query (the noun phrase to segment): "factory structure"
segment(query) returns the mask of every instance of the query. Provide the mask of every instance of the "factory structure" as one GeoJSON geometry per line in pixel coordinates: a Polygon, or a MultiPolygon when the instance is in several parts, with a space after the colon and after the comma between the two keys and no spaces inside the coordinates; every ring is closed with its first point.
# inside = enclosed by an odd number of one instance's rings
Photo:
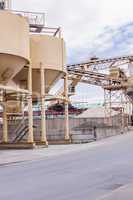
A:
{"type": "MultiPolygon", "coordinates": [[[[68,127],[68,92],[67,87],[68,75],[66,69],[66,61],[65,44],[63,39],[61,36],[61,32],[60,28],[55,28],[45,27],[45,15],[42,13],[35,13],[25,12],[11,11],[11,1],[0,1],[0,22],[1,26],[0,41],[0,64],[0,83],[2,114],[3,118],[2,119],[3,123],[2,140],[1,146],[13,146],[14,143],[17,147],[17,141],[23,137],[23,134],[27,134],[27,141],[24,143],[18,143],[18,146],[27,146],[31,147],[35,146],[35,143],[33,133],[34,126],[33,125],[33,112],[32,105],[38,103],[40,104],[41,110],[41,134],[39,143],[43,145],[47,145],[46,133],[45,126],[45,102],[48,95],[49,91],[55,82],[62,78],[64,79],[64,94],[55,98],[62,99],[65,105],[65,122],[66,126],[65,131],[65,140],[69,140],[68,127]],[[23,127],[22,136],[20,132],[17,138],[13,140],[10,144],[9,140],[9,133],[8,126],[9,118],[13,119],[14,116],[21,117],[23,110],[26,105],[27,107],[28,119],[27,126],[23,127]]],[[[49,100],[54,99],[54,97],[50,95],[49,100]]],[[[20,127],[17,128],[20,130],[20,127]]]]}
{"type": "MultiPolygon", "coordinates": [[[[78,129],[81,135],[83,131],[86,134],[94,131],[94,137],[95,135],[95,129],[98,128],[94,120],[89,121],[85,120],[80,120],[79,114],[83,115],[86,110],[77,110],[71,107],[70,97],[76,93],[75,89],[78,83],[82,83],[94,85],[104,88],[104,109],[103,124],[109,130],[114,131],[114,123],[118,114],[119,121],[116,130],[118,133],[118,128],[122,130],[132,124],[133,79],[133,56],[129,56],[106,59],[92,58],[87,62],[67,66],[65,42],[62,37],[61,28],[46,27],[45,22],[45,14],[41,13],[28,12],[11,10],[11,0],[0,0],[0,22],[1,26],[0,33],[0,110],[0,148],[34,148],[37,146],[47,147],[49,139],[47,136],[46,122],[47,114],[51,107],[53,110],[48,114],[54,116],[55,120],[49,119],[49,124],[55,123],[53,129],[48,130],[51,135],[51,143],[61,143],[62,141],[66,144],[71,143],[74,137],[74,132],[78,129]],[[63,86],[59,91],[54,94],[49,93],[51,89],[61,78],[63,81],[63,86]],[[63,133],[58,136],[60,137],[52,137],[53,131],[57,134],[55,126],[59,124],[62,126],[63,133]],[[55,109],[53,105],[58,105],[58,104],[62,105],[62,111],[56,111],[56,115],[53,114],[55,109]],[[70,111],[69,113],[70,106],[73,113],[77,113],[73,120],[69,118],[70,111]],[[83,122],[74,127],[74,122],[76,125],[76,120],[83,122]],[[39,113],[39,122],[37,122],[37,117],[34,113],[39,113]],[[34,106],[38,106],[39,110],[34,111],[34,106]],[[128,66],[128,74],[123,69],[128,66]],[[63,118],[59,119],[60,112],[62,112],[63,118]],[[48,108],[45,107],[47,103],[48,108]],[[84,127],[86,129],[82,131],[84,127]]],[[[102,130],[100,126],[98,130],[102,130]]]]}

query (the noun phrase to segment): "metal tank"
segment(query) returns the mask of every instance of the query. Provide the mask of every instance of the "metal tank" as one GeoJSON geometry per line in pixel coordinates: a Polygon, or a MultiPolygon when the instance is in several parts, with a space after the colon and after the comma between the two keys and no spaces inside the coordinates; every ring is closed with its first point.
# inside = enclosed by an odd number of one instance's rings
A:
{"type": "Polygon", "coordinates": [[[64,68],[66,60],[65,55],[65,47],[63,39],[58,38],[46,35],[32,35],[30,40],[31,48],[31,59],[33,71],[33,91],[38,92],[40,92],[40,82],[39,84],[40,76],[40,65],[42,65],[44,67],[45,71],[45,85],[46,93],[48,93],[48,92],[55,82],[59,79],[61,74],[65,71],[65,68],[64,68]]]}
{"type": "MultiPolygon", "coordinates": [[[[40,94],[41,87],[40,82],[40,70],[41,64],[45,70],[44,74],[45,76],[45,81],[44,86],[45,84],[45,92],[48,93],[51,87],[66,73],[65,70],[66,59],[65,44],[63,39],[52,36],[39,34],[34,34],[30,36],[30,55],[32,67],[32,74],[33,90],[33,94],[40,94]]],[[[16,83],[21,85],[21,87],[25,89],[25,88],[27,84],[27,69],[25,68],[19,73],[17,75],[14,80],[16,83]]]]}
{"type": "Polygon", "coordinates": [[[0,84],[8,84],[8,83],[23,67],[29,63],[29,25],[27,19],[19,15],[16,15],[8,11],[2,10],[0,12],[0,27],[1,25],[0,32],[0,84]]]}

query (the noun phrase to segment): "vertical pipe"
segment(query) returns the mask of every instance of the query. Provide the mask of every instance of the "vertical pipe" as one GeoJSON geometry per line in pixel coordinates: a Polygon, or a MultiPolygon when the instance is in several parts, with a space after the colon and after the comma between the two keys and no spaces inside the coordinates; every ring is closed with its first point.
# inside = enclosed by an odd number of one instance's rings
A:
{"type": "Polygon", "coordinates": [[[28,103],[28,108],[29,122],[29,126],[28,139],[28,143],[32,143],[34,142],[33,131],[33,116],[32,101],[32,68],[30,64],[28,71],[28,88],[29,92],[28,103]]]}
{"type": "Polygon", "coordinates": [[[43,22],[44,28],[46,24],[45,23],[45,12],[43,15],[43,20],[42,18],[43,22]]]}
{"type": "Polygon", "coordinates": [[[45,143],[46,145],[48,144],[46,134],[46,120],[45,105],[45,70],[42,63],[40,63],[40,69],[41,83],[40,88],[41,86],[41,143],[45,143]]]}
{"type": "Polygon", "coordinates": [[[4,1],[5,3],[6,9],[11,10],[11,2],[12,4],[11,0],[6,0],[4,1]]]}
{"type": "Polygon", "coordinates": [[[8,6],[7,4],[9,11],[11,8],[11,0],[7,0],[8,4],[8,6]]]}
{"type": "Polygon", "coordinates": [[[69,140],[70,139],[69,130],[69,118],[68,103],[68,74],[66,74],[64,78],[64,88],[65,100],[64,104],[65,102],[65,140],[69,140]]]}
{"type": "Polygon", "coordinates": [[[7,118],[6,107],[6,103],[4,103],[3,108],[3,134],[2,141],[3,143],[7,143],[8,141],[8,123],[7,118]]]}
{"type": "MultiPolygon", "coordinates": [[[[127,96],[125,94],[126,104],[126,114],[125,112],[126,118],[126,127],[128,131],[129,121],[129,113],[128,106],[129,106],[128,102],[129,104],[127,96]]],[[[125,92],[126,94],[126,91],[125,92]]]]}
{"type": "Polygon", "coordinates": [[[132,126],[132,102],[130,102],[130,126],[132,126]]]}
{"type": "Polygon", "coordinates": [[[112,112],[112,92],[113,91],[109,90],[109,123],[112,127],[113,125],[112,112]]]}
{"type": "MultiPolygon", "coordinates": [[[[61,38],[61,28],[59,28],[59,38],[61,38]]],[[[62,40],[62,42],[63,42],[63,41],[62,40]]]]}
{"type": "Polygon", "coordinates": [[[107,110],[106,99],[106,90],[104,88],[104,122],[105,124],[108,123],[107,116],[108,118],[107,114],[107,110]]]}
{"type": "Polygon", "coordinates": [[[124,111],[125,111],[124,107],[123,94],[122,92],[121,95],[121,108],[122,106],[121,111],[121,133],[124,133],[125,124],[125,120],[124,111]]]}

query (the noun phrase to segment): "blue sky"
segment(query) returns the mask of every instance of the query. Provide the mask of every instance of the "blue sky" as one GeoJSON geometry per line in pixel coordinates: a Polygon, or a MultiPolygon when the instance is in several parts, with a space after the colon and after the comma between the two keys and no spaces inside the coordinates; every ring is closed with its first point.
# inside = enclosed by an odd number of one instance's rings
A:
{"type": "MultiPolygon", "coordinates": [[[[37,11],[46,12],[46,24],[50,26],[61,26],[63,31],[63,35],[66,42],[67,52],[67,63],[76,63],[88,60],[91,56],[96,56],[102,58],[132,54],[133,52],[133,13],[132,15],[133,1],[131,0],[27,0],[13,0],[13,9],[22,10],[37,11]]],[[[83,84],[79,84],[77,88],[77,97],[73,97],[82,101],[95,102],[103,100],[103,91],[99,88],[91,86],[84,86],[83,84]]]]}

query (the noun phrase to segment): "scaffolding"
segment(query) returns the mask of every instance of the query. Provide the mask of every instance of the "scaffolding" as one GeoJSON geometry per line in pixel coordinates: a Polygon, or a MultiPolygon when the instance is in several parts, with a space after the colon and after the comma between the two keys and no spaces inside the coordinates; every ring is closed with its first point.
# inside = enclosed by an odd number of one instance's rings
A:
{"type": "Polygon", "coordinates": [[[26,18],[27,18],[28,22],[29,22],[30,30],[31,33],[39,33],[51,35],[57,37],[61,38],[61,28],[59,27],[48,27],[46,26],[45,17],[45,13],[41,12],[31,12],[25,11],[11,10],[11,12],[17,15],[22,16],[26,18]]]}
{"type": "Polygon", "coordinates": [[[118,125],[122,127],[121,128],[123,131],[124,127],[128,127],[128,120],[129,110],[130,102],[126,94],[126,91],[120,90],[111,90],[104,89],[104,99],[105,115],[105,123],[109,124],[110,125],[114,125],[115,122],[113,120],[113,111],[117,111],[118,114],[120,118],[120,120],[118,125]]]}
{"type": "Polygon", "coordinates": [[[104,92],[104,96],[105,118],[105,123],[110,124],[108,125],[113,125],[112,117],[113,113],[113,109],[119,113],[120,117],[119,126],[121,126],[122,132],[125,126],[126,127],[131,123],[131,119],[129,119],[132,115],[132,103],[130,99],[127,94],[128,83],[128,79],[126,75],[121,68],[122,67],[132,62],[133,58],[133,56],[122,56],[124,57],[119,57],[107,59],[93,59],[95,60],[89,59],[91,60],[85,63],[81,63],[72,65],[68,65],[69,79],[73,81],[72,82],[71,84],[75,86],[80,82],[93,85],[99,86],[103,88],[104,92]],[[104,70],[104,75],[103,73],[104,70]]]}

